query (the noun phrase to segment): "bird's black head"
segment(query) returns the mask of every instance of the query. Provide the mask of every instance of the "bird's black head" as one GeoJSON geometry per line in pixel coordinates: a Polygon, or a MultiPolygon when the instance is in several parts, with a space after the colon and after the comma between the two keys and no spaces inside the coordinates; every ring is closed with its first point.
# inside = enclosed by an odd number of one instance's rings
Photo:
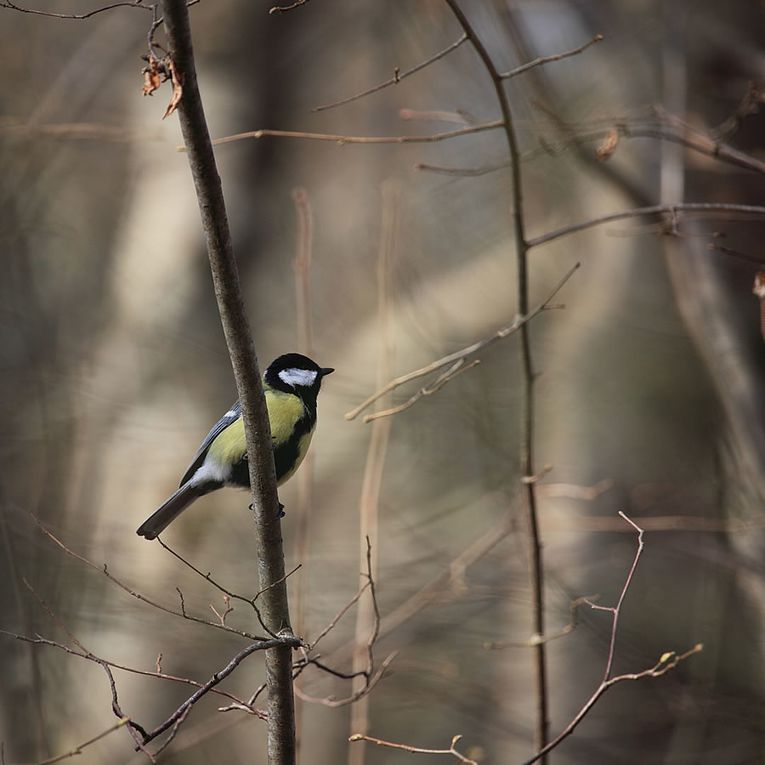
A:
{"type": "Polygon", "coordinates": [[[274,389],[296,394],[304,398],[315,399],[318,394],[323,377],[333,372],[334,368],[322,368],[311,359],[301,354],[295,353],[290,353],[278,357],[268,367],[264,376],[267,383],[274,389]]]}

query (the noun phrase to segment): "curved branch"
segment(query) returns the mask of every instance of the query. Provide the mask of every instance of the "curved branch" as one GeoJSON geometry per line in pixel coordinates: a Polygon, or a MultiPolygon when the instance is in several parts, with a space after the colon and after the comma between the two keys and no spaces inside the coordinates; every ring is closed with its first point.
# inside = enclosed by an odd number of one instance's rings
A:
{"type": "Polygon", "coordinates": [[[528,247],[532,248],[581,231],[611,222],[636,217],[662,215],[675,215],[683,212],[704,213],[727,212],[737,212],[758,217],[765,217],[765,206],[719,203],[682,203],[669,205],[656,205],[608,214],[579,223],[566,226],[528,240],[528,247]]]}

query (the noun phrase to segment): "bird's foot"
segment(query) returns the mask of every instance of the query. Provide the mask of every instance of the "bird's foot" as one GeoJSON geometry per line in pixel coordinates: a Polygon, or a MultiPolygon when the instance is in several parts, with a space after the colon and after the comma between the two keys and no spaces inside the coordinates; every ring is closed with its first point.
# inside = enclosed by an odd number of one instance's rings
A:
{"type": "MultiPolygon", "coordinates": [[[[279,508],[277,516],[278,518],[282,518],[285,517],[286,513],[284,507],[284,505],[280,502],[278,502],[278,506],[279,508]]],[[[249,507],[250,511],[254,511],[254,505],[250,503],[249,507]]]]}

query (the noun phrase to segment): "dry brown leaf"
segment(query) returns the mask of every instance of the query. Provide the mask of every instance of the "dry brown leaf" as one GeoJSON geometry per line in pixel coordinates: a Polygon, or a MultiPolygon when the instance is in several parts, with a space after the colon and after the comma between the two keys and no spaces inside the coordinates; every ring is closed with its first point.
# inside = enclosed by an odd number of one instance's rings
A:
{"type": "Polygon", "coordinates": [[[610,158],[616,149],[619,141],[619,134],[616,128],[611,128],[597,148],[595,153],[598,160],[604,161],[610,158]]]}
{"type": "Polygon", "coordinates": [[[143,92],[144,96],[153,94],[160,86],[162,81],[161,74],[160,64],[157,58],[152,55],[148,60],[148,65],[143,70],[144,79],[143,92]]]}
{"type": "Polygon", "coordinates": [[[176,109],[182,98],[183,91],[182,84],[182,78],[176,67],[172,58],[169,56],[165,60],[167,69],[169,70],[173,88],[172,96],[163,118],[164,119],[171,115],[176,109]]]}

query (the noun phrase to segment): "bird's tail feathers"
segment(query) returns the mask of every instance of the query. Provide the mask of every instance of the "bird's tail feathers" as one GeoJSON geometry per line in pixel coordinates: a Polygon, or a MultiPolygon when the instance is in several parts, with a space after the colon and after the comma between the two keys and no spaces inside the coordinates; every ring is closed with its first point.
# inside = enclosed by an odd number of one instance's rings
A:
{"type": "Polygon", "coordinates": [[[153,540],[181,513],[198,498],[208,492],[200,487],[187,483],[182,486],[159,507],[137,530],[137,534],[149,540],[153,540]]]}

